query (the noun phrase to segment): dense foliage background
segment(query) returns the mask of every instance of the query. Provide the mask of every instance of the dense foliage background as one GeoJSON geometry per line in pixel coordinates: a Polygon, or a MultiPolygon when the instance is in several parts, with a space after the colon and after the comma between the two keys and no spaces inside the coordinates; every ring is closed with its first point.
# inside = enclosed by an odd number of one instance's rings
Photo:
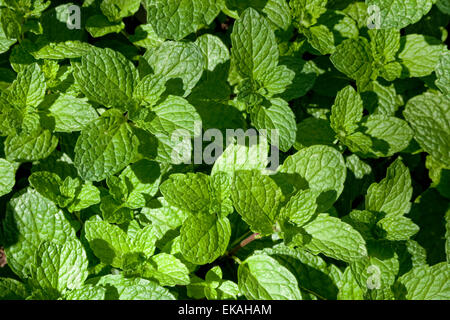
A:
{"type": "Polygon", "coordinates": [[[38,0],[0,0],[0,299],[450,299],[450,210],[450,54],[446,45],[450,8],[449,0],[157,0],[88,0],[78,3],[38,0]],[[215,162],[176,162],[173,156],[180,146],[172,135],[183,130],[188,155],[220,146],[226,149],[215,162]],[[252,129],[268,134],[254,145],[246,141],[221,141],[228,129],[252,129]],[[208,129],[215,129],[214,144],[200,134],[208,129]],[[280,155],[277,172],[265,169],[280,155]]]}

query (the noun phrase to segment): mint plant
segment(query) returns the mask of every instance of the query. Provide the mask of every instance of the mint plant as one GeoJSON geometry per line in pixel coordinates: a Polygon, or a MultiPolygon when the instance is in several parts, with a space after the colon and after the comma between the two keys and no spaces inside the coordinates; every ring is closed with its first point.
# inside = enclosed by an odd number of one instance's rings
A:
{"type": "Polygon", "coordinates": [[[413,300],[450,299],[450,69],[447,42],[450,7],[445,0],[313,0],[170,0],[88,0],[77,2],[33,0],[0,0],[0,300],[166,300],[183,299],[234,300],[413,300]]]}

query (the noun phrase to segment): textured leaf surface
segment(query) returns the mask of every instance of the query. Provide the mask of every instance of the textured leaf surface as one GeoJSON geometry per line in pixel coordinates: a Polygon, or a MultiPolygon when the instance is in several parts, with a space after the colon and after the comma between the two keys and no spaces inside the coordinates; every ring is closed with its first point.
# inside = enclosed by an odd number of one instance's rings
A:
{"type": "Polygon", "coordinates": [[[201,123],[201,119],[195,108],[184,99],[180,97],[173,96],[169,96],[163,102],[152,108],[152,112],[156,115],[150,121],[146,121],[140,124],[158,138],[158,146],[157,150],[158,156],[158,160],[165,162],[174,163],[178,164],[184,161],[185,154],[191,155],[191,146],[190,138],[197,134],[196,127],[201,123]],[[186,139],[190,140],[187,143],[186,139]]]}
{"type": "Polygon", "coordinates": [[[189,275],[189,271],[187,267],[179,260],[172,255],[164,253],[161,253],[154,256],[148,261],[146,266],[144,275],[148,278],[152,278],[157,280],[161,286],[165,286],[186,285],[190,283],[189,275]]]}
{"type": "Polygon", "coordinates": [[[441,90],[444,94],[449,95],[450,93],[450,54],[448,51],[444,54],[442,54],[437,65],[435,70],[437,78],[436,83],[436,84],[441,90]]]}
{"type": "Polygon", "coordinates": [[[411,184],[411,177],[408,169],[399,158],[388,168],[384,179],[378,183],[375,183],[370,186],[367,192],[366,201],[366,209],[383,213],[390,215],[402,215],[410,211],[411,205],[410,201],[411,199],[413,190],[411,184]]]}
{"type": "Polygon", "coordinates": [[[29,161],[33,161],[47,158],[55,149],[58,144],[58,138],[52,135],[49,130],[38,129],[38,130],[31,132],[21,132],[20,134],[8,136],[7,140],[5,142],[5,152],[7,160],[24,162],[29,161]]]}
{"type": "Polygon", "coordinates": [[[435,159],[450,167],[450,138],[448,133],[450,132],[450,98],[442,95],[430,93],[425,93],[411,99],[408,103],[404,111],[404,116],[414,130],[414,137],[425,151],[432,155],[435,159]]]}
{"type": "Polygon", "coordinates": [[[398,293],[400,299],[417,300],[448,300],[450,295],[450,284],[448,280],[450,271],[449,266],[446,262],[444,262],[431,266],[426,265],[414,268],[409,272],[398,279],[397,283],[398,293]]]}
{"type": "Polygon", "coordinates": [[[102,180],[118,172],[127,166],[133,159],[137,153],[138,141],[131,128],[124,117],[121,116],[119,112],[113,112],[89,123],[82,131],[77,141],[75,149],[75,164],[81,177],[87,180],[96,181],[102,180]]]}
{"type": "Polygon", "coordinates": [[[253,9],[249,8],[241,15],[239,20],[234,24],[233,31],[231,35],[232,47],[231,55],[233,61],[242,77],[254,79],[260,79],[263,74],[271,70],[277,66],[278,58],[279,55],[274,33],[266,19],[253,9]]]}
{"type": "Polygon", "coordinates": [[[360,96],[351,86],[346,86],[343,90],[339,91],[338,95],[336,97],[335,103],[332,107],[332,113],[330,118],[331,126],[337,134],[350,134],[354,132],[357,127],[357,123],[362,120],[363,108],[363,102],[360,96]]]}
{"type": "Polygon", "coordinates": [[[303,189],[308,188],[321,193],[318,203],[318,210],[322,212],[328,209],[339,196],[342,192],[344,183],[346,176],[346,169],[344,160],[341,154],[331,147],[317,145],[308,148],[304,148],[286,159],[283,164],[279,169],[279,173],[291,176],[298,189],[303,189]]]}
{"type": "Polygon", "coordinates": [[[36,64],[31,64],[26,67],[18,74],[16,79],[8,89],[7,93],[9,96],[9,100],[15,105],[22,108],[29,106],[37,107],[41,103],[44,98],[46,87],[45,82],[45,78],[44,74],[38,64],[34,63],[36,64]]]}
{"type": "Polygon", "coordinates": [[[384,29],[392,28],[401,29],[420,20],[431,8],[433,4],[433,0],[366,0],[367,6],[376,6],[380,15],[380,27],[384,29]]]}
{"type": "Polygon", "coordinates": [[[57,208],[55,204],[42,196],[32,189],[29,189],[17,195],[8,203],[5,220],[3,226],[4,235],[7,242],[12,244],[6,247],[6,252],[8,259],[8,265],[19,275],[24,276],[28,274],[27,266],[32,260],[35,252],[42,241],[52,241],[58,244],[63,244],[67,241],[75,238],[75,232],[69,222],[65,217],[63,212],[57,208]]]}
{"type": "Polygon", "coordinates": [[[175,296],[166,289],[160,286],[155,282],[139,278],[130,278],[132,279],[125,278],[121,275],[107,275],[100,278],[94,278],[89,281],[97,286],[101,286],[106,288],[106,300],[175,300],[175,296]]]}
{"type": "Polygon", "coordinates": [[[202,173],[189,173],[187,174],[175,174],[170,176],[160,187],[161,192],[168,203],[176,207],[194,214],[202,212],[208,212],[211,199],[210,198],[210,177],[202,173]]]}
{"type": "Polygon", "coordinates": [[[399,53],[398,56],[402,64],[406,69],[404,72],[408,77],[422,77],[431,74],[435,69],[439,61],[441,55],[444,51],[444,46],[440,42],[433,38],[416,34],[409,34],[400,40],[404,43],[402,49],[399,53]]]}
{"type": "Polygon", "coordinates": [[[271,143],[273,145],[277,146],[276,136],[279,136],[279,149],[286,152],[291,148],[295,141],[296,135],[296,127],[295,116],[288,104],[288,103],[281,99],[278,98],[271,100],[271,104],[268,108],[261,106],[252,111],[251,118],[252,124],[259,130],[263,129],[267,130],[268,139],[271,143]]]}
{"type": "Polygon", "coordinates": [[[123,230],[116,226],[102,221],[93,221],[91,222],[86,222],[85,227],[85,237],[94,253],[103,263],[117,267],[122,267],[124,255],[130,252],[132,245],[129,238],[123,230]]]}
{"type": "Polygon", "coordinates": [[[189,95],[191,91],[200,79],[204,68],[207,63],[201,49],[194,43],[183,42],[167,41],[162,44],[153,54],[149,56],[148,61],[155,75],[163,76],[167,79],[174,79],[174,81],[181,79],[183,83],[184,96],[189,95]]]}
{"type": "Polygon", "coordinates": [[[180,40],[189,34],[196,31],[200,26],[209,25],[220,12],[224,5],[224,0],[175,0],[171,1],[159,0],[150,0],[147,6],[147,21],[152,24],[159,36],[168,39],[180,40]]]}
{"type": "Polygon", "coordinates": [[[268,175],[264,175],[257,171],[238,171],[235,176],[232,194],[233,203],[237,211],[250,227],[253,232],[268,234],[272,233],[282,196],[281,190],[272,179],[268,175]]]}
{"type": "Polygon", "coordinates": [[[41,288],[48,289],[53,289],[60,293],[67,289],[75,289],[80,288],[88,276],[88,272],[87,268],[88,264],[86,253],[80,242],[76,240],[66,242],[62,245],[55,244],[51,242],[43,242],[39,247],[34,257],[35,263],[31,270],[32,274],[32,278],[41,288]]]}
{"type": "Polygon", "coordinates": [[[202,213],[188,217],[184,222],[180,232],[181,232],[181,252],[186,259],[192,263],[200,265],[210,263],[219,257],[224,254],[229,242],[231,233],[231,229],[229,220],[223,217],[219,217],[214,214],[202,213]]]}
{"type": "Polygon", "coordinates": [[[316,219],[304,226],[304,228],[307,233],[311,235],[311,241],[306,244],[305,246],[314,253],[322,253],[333,258],[349,262],[359,259],[367,255],[367,251],[364,240],[360,234],[349,225],[336,218],[330,216],[326,214],[320,214],[316,219]]]}
{"type": "Polygon", "coordinates": [[[90,122],[98,118],[98,115],[96,111],[88,102],[86,98],[78,98],[70,94],[58,95],[47,110],[55,120],[55,131],[60,132],[67,132],[80,131],[90,122]]]}
{"type": "Polygon", "coordinates": [[[119,52],[108,49],[100,49],[96,48],[91,50],[90,52],[83,56],[80,63],[73,63],[74,71],[73,75],[84,94],[90,99],[98,103],[107,107],[114,107],[125,110],[131,102],[133,91],[137,81],[137,71],[133,64],[129,61],[119,52]]]}
{"type": "Polygon", "coordinates": [[[239,266],[238,273],[238,282],[240,290],[248,299],[257,300],[301,300],[302,296],[298,287],[297,281],[292,273],[280,264],[274,259],[269,256],[263,255],[254,255],[246,260],[239,266]]]}
{"type": "Polygon", "coordinates": [[[10,192],[14,186],[15,182],[15,174],[17,167],[12,163],[4,159],[0,159],[0,172],[2,172],[2,174],[0,178],[0,196],[2,196],[10,192]]]}
{"type": "Polygon", "coordinates": [[[331,55],[330,60],[338,70],[353,79],[358,81],[361,85],[367,84],[368,81],[373,78],[374,72],[372,66],[373,60],[372,50],[369,43],[365,38],[360,37],[355,39],[348,39],[342,42],[340,45],[336,47],[336,51],[331,55]]]}

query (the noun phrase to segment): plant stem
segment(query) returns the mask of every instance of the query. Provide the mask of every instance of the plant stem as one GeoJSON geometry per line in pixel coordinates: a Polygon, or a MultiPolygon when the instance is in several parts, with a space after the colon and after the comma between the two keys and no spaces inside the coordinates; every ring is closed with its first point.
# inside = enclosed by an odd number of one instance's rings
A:
{"type": "Polygon", "coordinates": [[[250,231],[248,231],[243,234],[238,238],[234,240],[232,244],[231,243],[230,247],[233,248],[239,243],[247,237],[252,234],[252,231],[248,230],[250,231]]]}
{"type": "Polygon", "coordinates": [[[253,241],[257,239],[260,239],[261,237],[259,233],[253,233],[242,241],[230,251],[229,251],[228,255],[230,256],[234,256],[239,250],[247,245],[253,241]]]}

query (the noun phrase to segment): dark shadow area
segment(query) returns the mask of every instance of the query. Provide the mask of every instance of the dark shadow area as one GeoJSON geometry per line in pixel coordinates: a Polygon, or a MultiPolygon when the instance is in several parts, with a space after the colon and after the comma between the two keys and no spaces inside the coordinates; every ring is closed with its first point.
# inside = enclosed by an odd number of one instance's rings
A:
{"type": "Polygon", "coordinates": [[[304,190],[309,188],[309,184],[307,180],[297,173],[285,173],[279,172],[273,175],[270,175],[270,177],[281,189],[283,193],[287,199],[295,193],[300,190],[304,190]]]}
{"type": "MultiPolygon", "coordinates": [[[[160,165],[157,162],[145,159],[143,159],[131,165],[131,169],[141,183],[148,184],[154,183],[159,177],[161,173],[160,165]]],[[[126,181],[127,185],[129,185],[131,181],[126,181]]]]}
{"type": "Polygon", "coordinates": [[[321,270],[307,263],[306,256],[304,262],[289,255],[277,254],[270,254],[270,256],[278,261],[282,265],[288,269],[296,278],[299,284],[300,288],[305,289],[309,292],[314,293],[323,298],[328,299],[337,299],[338,289],[333,279],[321,270]]]}
{"type": "Polygon", "coordinates": [[[430,188],[421,195],[419,201],[414,202],[408,217],[412,219],[414,223],[420,226],[420,230],[413,238],[427,251],[427,261],[430,266],[446,260],[445,245],[446,224],[445,219],[446,212],[450,207],[450,201],[440,195],[436,189],[430,188]]]}
{"type": "Polygon", "coordinates": [[[91,241],[90,240],[89,244],[96,256],[99,257],[102,262],[107,265],[111,265],[115,257],[115,253],[114,249],[110,247],[109,243],[102,239],[95,239],[91,241]]]}

